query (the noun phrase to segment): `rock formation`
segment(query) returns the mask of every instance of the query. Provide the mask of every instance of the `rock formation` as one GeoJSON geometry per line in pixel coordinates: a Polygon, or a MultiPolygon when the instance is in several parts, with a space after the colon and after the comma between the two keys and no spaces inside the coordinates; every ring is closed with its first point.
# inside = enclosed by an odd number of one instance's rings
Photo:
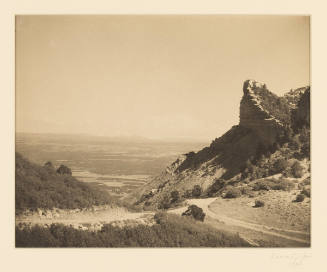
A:
{"type": "MultiPolygon", "coordinates": [[[[266,88],[264,84],[257,82],[253,80],[248,80],[244,82],[243,91],[243,96],[240,105],[240,120],[239,125],[248,128],[253,129],[258,135],[262,140],[265,145],[272,145],[277,139],[279,130],[283,128],[284,125],[281,120],[279,120],[270,112],[262,106],[262,96],[263,96],[270,92],[266,88]]],[[[272,96],[275,100],[279,98],[272,96]]]]}
{"type": "Polygon", "coordinates": [[[243,85],[243,96],[240,103],[240,117],[239,124],[233,127],[223,135],[215,140],[208,146],[196,153],[190,152],[181,156],[173,163],[160,175],[156,177],[149,183],[143,187],[141,192],[142,196],[139,202],[149,203],[145,205],[150,205],[157,203],[172,192],[172,190],[176,190],[182,195],[186,192],[191,190],[195,185],[199,185],[204,192],[219,179],[227,181],[239,180],[242,172],[246,167],[247,162],[252,161],[256,161],[259,156],[268,153],[285,140],[287,133],[294,124],[293,119],[302,124],[310,120],[309,107],[309,95],[308,87],[302,88],[292,91],[281,97],[279,97],[268,90],[265,84],[260,83],[253,80],[246,80],[243,85]]]}

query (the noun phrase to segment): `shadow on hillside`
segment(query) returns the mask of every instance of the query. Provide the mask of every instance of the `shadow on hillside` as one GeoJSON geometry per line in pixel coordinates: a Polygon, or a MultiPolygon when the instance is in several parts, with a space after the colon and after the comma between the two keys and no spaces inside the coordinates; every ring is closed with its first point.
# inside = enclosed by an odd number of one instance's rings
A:
{"type": "Polygon", "coordinates": [[[214,140],[209,147],[206,147],[197,153],[191,152],[187,154],[187,157],[177,170],[181,172],[187,169],[197,170],[202,164],[207,162],[210,165],[219,167],[223,167],[226,171],[221,178],[228,179],[241,172],[244,167],[247,160],[256,157],[263,145],[261,139],[257,136],[253,130],[240,126],[234,126],[220,138],[214,140]]]}

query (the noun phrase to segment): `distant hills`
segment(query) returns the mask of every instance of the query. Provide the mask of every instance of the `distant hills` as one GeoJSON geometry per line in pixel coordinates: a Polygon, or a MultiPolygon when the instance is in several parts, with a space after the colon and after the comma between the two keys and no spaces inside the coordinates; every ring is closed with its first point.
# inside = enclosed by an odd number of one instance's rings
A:
{"type": "Polygon", "coordinates": [[[175,137],[158,139],[156,138],[149,138],[136,135],[130,136],[104,136],[84,134],[67,134],[45,133],[16,132],[16,141],[26,140],[39,141],[48,141],[53,140],[57,142],[60,141],[67,143],[68,142],[78,143],[79,142],[102,143],[100,142],[113,143],[117,142],[120,143],[158,143],[162,142],[167,143],[205,143],[206,140],[189,137],[175,137]]]}

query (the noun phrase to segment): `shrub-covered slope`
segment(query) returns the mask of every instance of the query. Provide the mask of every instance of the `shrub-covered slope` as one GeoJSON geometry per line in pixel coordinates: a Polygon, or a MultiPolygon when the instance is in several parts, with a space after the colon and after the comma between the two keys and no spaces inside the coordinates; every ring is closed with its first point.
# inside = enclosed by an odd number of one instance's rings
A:
{"type": "Polygon", "coordinates": [[[21,228],[16,227],[16,247],[249,247],[250,245],[237,235],[232,234],[217,230],[201,223],[198,223],[191,219],[171,214],[162,213],[154,215],[157,223],[151,226],[141,225],[133,227],[115,227],[111,225],[104,225],[101,231],[95,232],[73,229],[75,228],[57,224],[53,224],[48,228],[38,226],[21,228]]]}
{"type": "Polygon", "coordinates": [[[20,212],[27,209],[35,209],[40,208],[49,209],[54,208],[69,209],[89,207],[95,205],[110,204],[111,202],[108,193],[101,191],[94,187],[78,180],[71,176],[68,170],[67,174],[62,174],[62,171],[57,171],[52,167],[51,163],[47,163],[44,167],[30,162],[18,153],[16,153],[15,186],[15,192],[16,212],[20,212]]]}

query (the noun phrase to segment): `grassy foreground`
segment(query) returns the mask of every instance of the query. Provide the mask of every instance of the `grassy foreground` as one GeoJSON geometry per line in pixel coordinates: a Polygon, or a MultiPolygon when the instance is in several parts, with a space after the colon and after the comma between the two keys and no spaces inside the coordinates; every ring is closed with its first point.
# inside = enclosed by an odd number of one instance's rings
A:
{"type": "Polygon", "coordinates": [[[249,247],[249,244],[237,235],[220,231],[189,218],[182,217],[177,215],[164,213],[159,213],[155,215],[156,224],[150,225],[140,225],[132,227],[128,226],[121,228],[110,225],[111,224],[104,225],[101,231],[94,232],[83,230],[78,230],[71,227],[58,224],[53,224],[49,227],[45,227],[37,226],[20,228],[16,227],[16,247],[249,247]]]}

